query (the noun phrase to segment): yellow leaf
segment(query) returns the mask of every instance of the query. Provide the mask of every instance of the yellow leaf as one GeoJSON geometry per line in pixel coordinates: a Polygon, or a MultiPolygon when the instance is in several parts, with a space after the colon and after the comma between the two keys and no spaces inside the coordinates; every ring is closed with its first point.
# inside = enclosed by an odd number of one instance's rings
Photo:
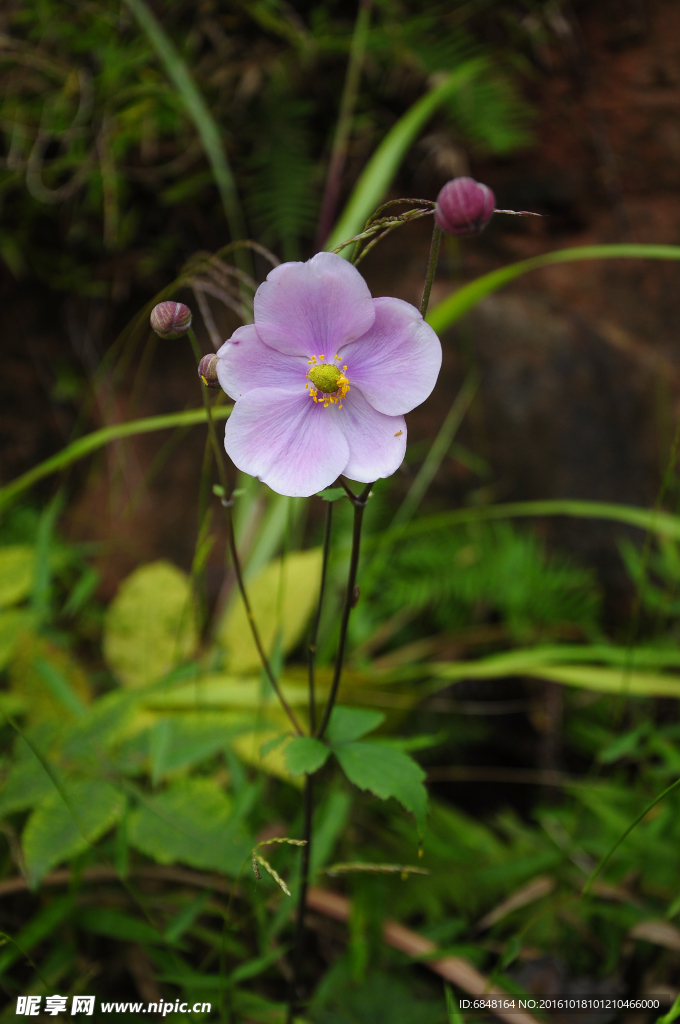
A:
{"type": "Polygon", "coordinates": [[[303,778],[293,778],[288,770],[285,755],[286,748],[292,737],[287,738],[277,745],[270,748],[262,757],[261,752],[263,747],[281,735],[281,728],[268,730],[256,730],[242,733],[231,739],[230,744],[241,759],[266,773],[280,778],[294,786],[301,789],[303,778]]]}
{"type": "Polygon", "coordinates": [[[5,667],[11,657],[22,634],[30,631],[33,621],[33,614],[27,609],[11,609],[0,612],[0,669],[5,667]]]}
{"type": "Polygon", "coordinates": [[[73,719],[82,715],[91,699],[91,694],[86,674],[70,653],[53,643],[29,633],[23,633],[18,638],[10,665],[9,680],[11,691],[23,701],[29,722],[51,718],[73,719]]]}
{"type": "MultiPolygon", "coordinates": [[[[321,547],[302,552],[297,552],[271,562],[247,584],[247,592],[265,651],[270,654],[274,646],[277,635],[281,637],[282,651],[286,653],[293,648],[300,639],[317,601],[322,559],[321,547]]],[[[218,639],[225,648],[229,671],[238,673],[256,670],[261,665],[241,597],[237,594],[227,611],[218,633],[218,639]]]]}
{"type": "MultiPolygon", "coordinates": [[[[144,706],[154,710],[220,710],[226,708],[258,710],[264,708],[275,711],[279,709],[278,699],[274,693],[263,696],[259,678],[240,679],[224,675],[205,675],[191,682],[181,684],[150,693],[144,699],[144,706]]],[[[290,706],[306,706],[308,699],[308,690],[305,684],[284,684],[280,687],[290,706]]]]}
{"type": "Polygon", "coordinates": [[[35,561],[35,553],[32,547],[25,545],[12,545],[0,548],[0,607],[6,607],[17,603],[25,599],[29,594],[32,587],[35,561]]]}
{"type": "Polygon", "coordinates": [[[159,561],[140,567],[127,577],[107,611],[104,634],[104,653],[107,661],[124,686],[132,688],[141,687],[160,678],[175,665],[193,654],[197,645],[197,634],[191,590],[188,576],[169,562],[159,561]]]}

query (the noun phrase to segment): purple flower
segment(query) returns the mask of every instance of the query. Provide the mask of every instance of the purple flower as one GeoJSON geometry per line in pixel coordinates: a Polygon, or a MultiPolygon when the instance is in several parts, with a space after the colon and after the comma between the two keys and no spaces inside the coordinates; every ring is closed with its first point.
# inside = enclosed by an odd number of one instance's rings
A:
{"type": "Polygon", "coordinates": [[[435,212],[435,219],[440,228],[450,234],[459,235],[473,234],[481,231],[493,215],[495,207],[495,195],[489,187],[468,177],[460,177],[447,182],[438,194],[435,212]]]}
{"type": "Polygon", "coordinates": [[[406,442],[406,426],[403,415],[425,401],[436,383],[442,357],[440,341],[415,307],[397,298],[372,298],[361,273],[338,255],[322,252],[306,262],[288,262],[274,269],[254,296],[254,324],[240,327],[218,351],[217,373],[222,387],[236,402],[225,431],[225,449],[239,469],[260,479],[280,494],[307,497],[331,485],[340,475],[364,483],[393,474],[403,460],[406,442]]]}

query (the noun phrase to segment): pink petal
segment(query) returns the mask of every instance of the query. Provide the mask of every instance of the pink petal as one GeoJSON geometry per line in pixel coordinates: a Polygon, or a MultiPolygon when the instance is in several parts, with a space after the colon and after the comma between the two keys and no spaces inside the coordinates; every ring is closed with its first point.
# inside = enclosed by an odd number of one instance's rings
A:
{"type": "Polygon", "coordinates": [[[232,399],[239,399],[254,388],[275,387],[290,391],[299,390],[304,391],[309,367],[306,360],[301,357],[286,355],[265,345],[261,340],[253,324],[238,328],[229,340],[224,343],[218,351],[217,375],[223,389],[232,399]]]}
{"type": "Polygon", "coordinates": [[[343,471],[349,456],[348,443],[336,419],[322,406],[313,402],[307,392],[299,393],[268,387],[250,390],[236,402],[225,431],[225,449],[237,467],[244,472],[256,477],[280,494],[307,497],[329,486],[343,471]]]}
{"type": "Polygon", "coordinates": [[[432,392],[438,376],[442,360],[441,344],[434,330],[427,324],[414,306],[397,298],[386,297],[373,300],[376,316],[372,328],[358,340],[340,350],[341,360],[348,367],[347,376],[353,389],[356,385],[375,409],[388,415],[401,415],[421,404],[432,392]]]}
{"type": "Polygon", "coordinates": [[[355,388],[344,397],[342,410],[332,407],[327,411],[332,411],[349,445],[349,458],[341,473],[350,479],[361,482],[369,482],[392,475],[403,461],[406,445],[406,425],[402,416],[388,416],[375,410],[355,388]]]}
{"type": "Polygon", "coordinates": [[[341,346],[362,336],[373,324],[375,314],[369,290],[362,276],[353,266],[336,254],[321,252],[305,263],[291,262],[283,264],[271,271],[266,280],[257,290],[254,301],[254,319],[258,334],[265,343],[280,352],[308,358],[323,355],[330,363],[341,346]]]}

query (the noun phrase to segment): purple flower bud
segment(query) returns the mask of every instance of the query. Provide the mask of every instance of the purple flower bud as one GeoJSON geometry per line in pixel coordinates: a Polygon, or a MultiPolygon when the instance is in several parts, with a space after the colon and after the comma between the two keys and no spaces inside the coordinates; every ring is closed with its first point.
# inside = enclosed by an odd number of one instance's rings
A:
{"type": "Polygon", "coordinates": [[[168,340],[181,337],[190,329],[192,321],[192,314],[190,310],[185,304],[172,301],[164,301],[155,306],[151,313],[150,320],[151,327],[159,337],[168,340]]]}
{"type": "Polygon", "coordinates": [[[215,353],[205,355],[201,360],[198,367],[198,373],[204,385],[209,388],[219,388],[220,384],[218,378],[217,371],[218,357],[215,353]]]}
{"type": "Polygon", "coordinates": [[[474,234],[480,232],[493,215],[495,208],[495,198],[491,188],[468,177],[459,177],[446,183],[438,194],[434,217],[439,227],[446,232],[455,235],[474,234]]]}

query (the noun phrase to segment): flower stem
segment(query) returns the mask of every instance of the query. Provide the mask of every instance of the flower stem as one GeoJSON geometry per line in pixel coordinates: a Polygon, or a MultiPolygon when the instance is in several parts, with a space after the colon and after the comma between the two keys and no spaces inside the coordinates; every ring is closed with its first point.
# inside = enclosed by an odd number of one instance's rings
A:
{"type": "MultiPolygon", "coordinates": [[[[223,491],[222,504],[225,509],[227,528],[227,539],[237,584],[244,606],[254,641],[261,661],[270,683],[297,735],[303,735],[303,731],[292,709],[285,698],[270,665],[257,628],[245,587],[234,534],[232,507],[233,499],[225,497],[230,493],[228,481],[206,387],[201,385],[202,395],[207,417],[209,434],[223,491]]],[[[198,365],[201,359],[201,353],[194,332],[190,329],[187,333],[198,365]]]]}
{"type": "Polygon", "coordinates": [[[293,976],[291,981],[290,994],[287,1016],[287,1024],[291,1024],[298,1008],[299,996],[299,988],[301,979],[303,954],[303,945],[305,932],[304,919],[309,878],[310,857],[312,836],[313,795],[313,775],[306,774],[305,780],[303,812],[304,816],[303,827],[303,838],[306,842],[301,851],[301,863],[296,924],[293,952],[293,976]]]}
{"type": "Polygon", "coordinates": [[[322,605],[327,573],[331,533],[333,502],[329,501],[326,509],[323,544],[322,567],[317,607],[308,649],[309,714],[310,734],[314,734],[316,727],[316,712],[315,681],[314,672],[318,633],[322,609],[322,605]]]}
{"type": "Polygon", "coordinates": [[[421,300],[420,311],[421,315],[425,318],[428,308],[431,291],[436,269],[442,232],[436,222],[434,225],[429,256],[423,295],[421,300]]]}
{"type": "Polygon", "coordinates": [[[355,589],[360,550],[361,532],[364,512],[368,501],[373,483],[368,483],[359,496],[355,495],[343,482],[344,487],[354,507],[354,514],[351,555],[344,605],[342,615],[339,640],[332,683],[329,696],[320,726],[316,734],[319,739],[323,737],[329,721],[337,695],[341,678],[349,619],[352,608],[356,603],[355,589]]]}

